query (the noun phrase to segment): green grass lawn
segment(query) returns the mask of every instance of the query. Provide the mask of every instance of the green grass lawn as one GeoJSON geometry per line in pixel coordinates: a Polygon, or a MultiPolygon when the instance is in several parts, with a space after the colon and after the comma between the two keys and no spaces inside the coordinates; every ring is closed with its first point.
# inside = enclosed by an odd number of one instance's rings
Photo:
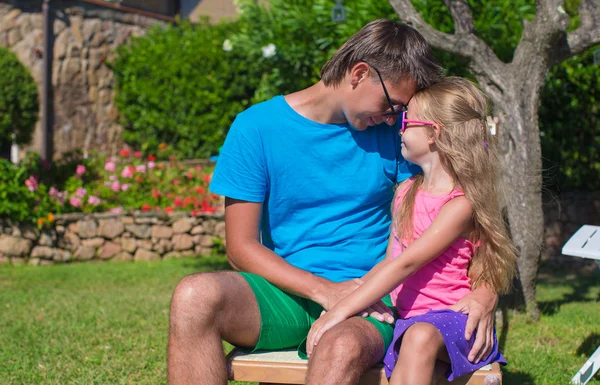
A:
{"type": "MultiPolygon", "coordinates": [[[[174,260],[154,263],[112,264],[75,264],[43,267],[13,266],[0,266],[0,384],[166,384],[166,348],[168,324],[168,305],[174,288],[180,278],[193,272],[223,269],[227,267],[224,258],[214,258],[174,260]]],[[[524,315],[509,312],[508,323],[498,330],[502,349],[510,364],[505,370],[505,384],[567,384],[571,377],[600,343],[600,272],[568,279],[558,274],[545,276],[538,287],[538,297],[543,314],[540,323],[530,323],[524,315]]],[[[600,374],[589,384],[600,385],[600,374]]]]}

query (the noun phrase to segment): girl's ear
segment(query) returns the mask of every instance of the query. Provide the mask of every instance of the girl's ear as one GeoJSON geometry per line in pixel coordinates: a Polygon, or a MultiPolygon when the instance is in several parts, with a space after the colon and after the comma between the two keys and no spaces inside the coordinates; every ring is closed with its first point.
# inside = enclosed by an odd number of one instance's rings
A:
{"type": "Polygon", "coordinates": [[[430,135],[428,141],[428,142],[430,145],[435,143],[435,142],[439,137],[441,133],[441,127],[437,125],[433,126],[431,126],[430,131],[430,135]]]}

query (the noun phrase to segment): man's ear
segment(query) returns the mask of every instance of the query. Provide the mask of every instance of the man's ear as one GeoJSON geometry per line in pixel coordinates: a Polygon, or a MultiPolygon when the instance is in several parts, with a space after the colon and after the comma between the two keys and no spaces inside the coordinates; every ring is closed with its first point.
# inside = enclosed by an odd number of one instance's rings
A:
{"type": "Polygon", "coordinates": [[[361,82],[369,78],[370,69],[369,65],[363,62],[357,62],[350,70],[350,82],[353,87],[356,87],[361,82]]]}

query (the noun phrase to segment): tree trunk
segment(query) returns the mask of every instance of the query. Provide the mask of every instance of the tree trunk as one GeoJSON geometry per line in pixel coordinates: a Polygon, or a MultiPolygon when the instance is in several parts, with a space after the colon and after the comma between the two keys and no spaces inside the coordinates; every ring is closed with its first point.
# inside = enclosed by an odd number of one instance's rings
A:
{"type": "Polygon", "coordinates": [[[541,193],[542,178],[541,169],[541,146],[539,136],[538,115],[541,87],[534,85],[538,76],[532,76],[533,68],[529,68],[527,80],[515,76],[511,79],[505,79],[505,85],[510,85],[499,92],[497,88],[493,90],[486,90],[486,84],[491,84],[483,75],[478,81],[491,98],[494,113],[499,119],[498,134],[504,161],[504,171],[502,177],[504,199],[512,238],[519,252],[518,269],[524,302],[528,314],[535,320],[539,320],[539,311],[535,298],[537,276],[543,238],[544,226],[541,193]]]}

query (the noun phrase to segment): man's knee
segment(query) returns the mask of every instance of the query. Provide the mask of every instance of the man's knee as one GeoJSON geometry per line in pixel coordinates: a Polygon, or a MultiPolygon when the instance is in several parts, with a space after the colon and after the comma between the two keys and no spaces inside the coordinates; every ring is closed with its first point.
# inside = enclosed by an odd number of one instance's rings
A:
{"type": "Polygon", "coordinates": [[[226,296],[226,290],[219,273],[199,273],[184,277],[178,284],[174,292],[171,303],[171,319],[201,319],[207,322],[212,320],[218,315],[219,308],[223,306],[226,296]]]}
{"type": "Polygon", "coordinates": [[[426,323],[416,323],[407,329],[402,339],[402,347],[408,349],[415,354],[423,357],[427,356],[436,357],[439,349],[433,348],[443,343],[443,339],[439,330],[433,325],[426,323]]]}
{"type": "Polygon", "coordinates": [[[358,365],[362,366],[363,363],[369,361],[380,341],[375,341],[369,333],[361,333],[359,328],[347,328],[344,324],[340,324],[326,332],[322,337],[316,349],[316,353],[315,357],[325,365],[336,366],[354,366],[358,365]]]}

